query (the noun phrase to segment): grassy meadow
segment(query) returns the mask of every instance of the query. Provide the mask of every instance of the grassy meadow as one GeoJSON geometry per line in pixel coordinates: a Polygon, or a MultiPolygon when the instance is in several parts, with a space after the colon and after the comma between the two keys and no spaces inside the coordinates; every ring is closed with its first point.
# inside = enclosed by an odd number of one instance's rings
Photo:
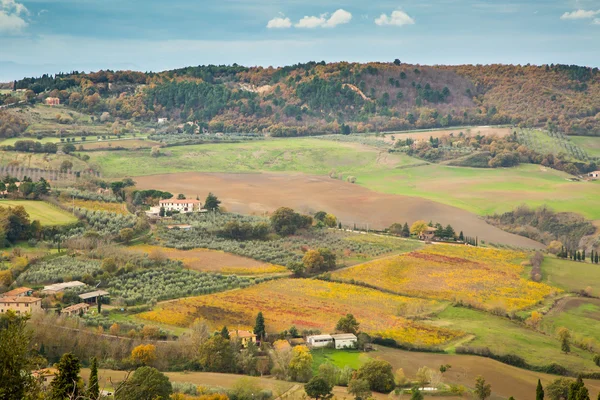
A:
{"type": "Polygon", "coordinates": [[[534,206],[546,204],[558,211],[576,211],[591,219],[600,219],[600,208],[595,207],[600,189],[600,182],[571,182],[569,174],[535,165],[523,165],[514,168],[484,169],[445,166],[436,164],[424,165],[422,161],[403,154],[392,154],[362,145],[306,138],[293,138],[231,144],[212,144],[163,148],[164,157],[152,158],[149,151],[96,152],[92,154],[91,164],[99,168],[108,177],[137,176],[191,171],[202,172],[256,173],[261,172],[298,172],[310,174],[325,175],[332,171],[357,177],[357,183],[378,192],[420,197],[457,207],[481,215],[508,211],[524,203],[534,206]]]}
{"type": "Polygon", "coordinates": [[[41,201],[19,200],[4,200],[0,200],[0,206],[9,206],[13,207],[18,206],[23,206],[29,215],[31,220],[39,220],[43,226],[56,226],[69,224],[79,221],[76,217],[51,204],[41,201]]]}
{"type": "Polygon", "coordinates": [[[569,138],[572,142],[585,150],[589,156],[594,157],[600,157],[600,136],[596,136],[592,137],[588,136],[570,136],[569,138]]]}
{"type": "Polygon", "coordinates": [[[581,292],[587,288],[591,288],[591,294],[595,296],[600,296],[600,267],[591,264],[560,259],[551,256],[547,256],[542,264],[542,276],[543,282],[570,292],[581,292]]]}
{"type": "Polygon", "coordinates": [[[560,327],[568,327],[573,333],[575,340],[584,343],[588,343],[597,349],[600,344],[600,300],[587,298],[575,298],[569,297],[562,300],[547,314],[544,317],[541,324],[541,329],[552,336],[560,327]]]}

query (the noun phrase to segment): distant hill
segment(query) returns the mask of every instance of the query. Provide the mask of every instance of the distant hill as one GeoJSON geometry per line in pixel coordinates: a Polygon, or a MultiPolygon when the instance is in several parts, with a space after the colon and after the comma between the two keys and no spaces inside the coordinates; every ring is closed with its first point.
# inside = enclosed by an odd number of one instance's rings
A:
{"type": "Polygon", "coordinates": [[[122,119],[153,120],[164,118],[177,122],[194,121],[186,129],[190,131],[205,129],[212,131],[262,132],[277,136],[292,136],[328,132],[344,132],[385,131],[467,125],[487,125],[508,124],[526,126],[542,126],[568,134],[587,135],[600,135],[600,74],[597,68],[560,65],[526,66],[499,65],[479,66],[419,66],[400,63],[336,63],[330,64],[311,62],[280,68],[229,66],[206,66],[190,67],[158,73],[147,73],[128,71],[64,74],[25,79],[15,82],[16,89],[28,89],[29,99],[40,101],[49,96],[59,97],[64,105],[99,115],[105,112],[122,119]]]}

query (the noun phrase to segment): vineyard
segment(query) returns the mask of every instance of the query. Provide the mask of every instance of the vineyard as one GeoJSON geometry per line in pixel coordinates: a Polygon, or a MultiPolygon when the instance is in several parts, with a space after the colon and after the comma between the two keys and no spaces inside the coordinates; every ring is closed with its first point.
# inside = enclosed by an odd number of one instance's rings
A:
{"type": "Polygon", "coordinates": [[[405,295],[451,301],[490,311],[505,313],[530,307],[540,302],[545,298],[556,294],[560,291],[545,284],[532,282],[522,278],[523,267],[515,262],[526,257],[524,253],[462,246],[435,245],[415,252],[374,261],[332,273],[332,278],[343,282],[360,283],[392,292],[405,295]]]}
{"type": "Polygon", "coordinates": [[[235,220],[241,223],[251,223],[268,222],[268,219],[258,217],[233,214],[198,214],[191,216],[176,216],[176,221],[183,223],[190,223],[194,228],[189,231],[163,229],[160,233],[162,242],[165,246],[183,250],[198,248],[205,248],[222,251],[278,265],[287,265],[291,262],[301,262],[305,249],[312,249],[326,247],[336,253],[339,262],[343,263],[358,260],[364,261],[389,254],[414,250],[420,246],[419,242],[390,238],[382,238],[351,233],[324,229],[311,229],[293,236],[262,241],[258,240],[238,241],[217,236],[218,231],[229,221],[235,220]]]}
{"type": "Polygon", "coordinates": [[[181,269],[156,268],[147,270],[139,270],[119,276],[110,280],[108,285],[111,296],[117,304],[122,303],[130,305],[166,300],[188,296],[203,295],[251,285],[253,281],[246,278],[241,278],[234,275],[226,276],[222,275],[197,272],[181,269]]]}
{"type": "Polygon", "coordinates": [[[164,304],[152,311],[139,314],[141,318],[155,322],[185,327],[190,325],[196,318],[203,318],[215,329],[219,329],[224,325],[241,329],[251,329],[258,311],[262,311],[266,318],[266,324],[268,332],[280,332],[294,326],[300,330],[316,330],[328,333],[333,330],[338,319],[349,312],[361,322],[361,330],[370,334],[390,338],[402,343],[426,346],[440,345],[461,336],[464,333],[407,319],[437,311],[445,306],[437,301],[409,298],[352,285],[305,279],[280,279],[253,286],[233,293],[226,293],[190,298],[164,304]]]}
{"type": "Polygon", "coordinates": [[[18,281],[21,284],[28,283],[33,284],[50,283],[54,283],[73,280],[82,280],[86,275],[90,276],[95,275],[102,271],[101,267],[99,262],[94,260],[87,260],[75,258],[68,256],[63,256],[47,261],[39,262],[34,264],[25,272],[19,276],[18,281]]]}
{"type": "Polygon", "coordinates": [[[569,137],[560,132],[543,131],[528,129],[522,129],[517,132],[517,139],[520,143],[533,150],[541,154],[551,154],[558,155],[560,152],[566,154],[576,160],[587,161],[591,160],[586,151],[576,144],[572,142],[569,137]]]}

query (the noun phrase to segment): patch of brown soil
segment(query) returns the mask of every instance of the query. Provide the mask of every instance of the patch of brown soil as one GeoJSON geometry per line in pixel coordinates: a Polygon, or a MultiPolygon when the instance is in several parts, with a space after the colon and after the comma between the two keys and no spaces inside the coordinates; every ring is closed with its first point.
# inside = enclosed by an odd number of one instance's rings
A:
{"type": "Polygon", "coordinates": [[[512,134],[512,130],[509,128],[505,128],[490,126],[481,126],[479,127],[474,127],[470,128],[466,127],[457,127],[452,129],[432,131],[412,132],[411,131],[390,133],[385,135],[384,138],[385,142],[394,143],[390,136],[394,136],[396,140],[410,138],[414,140],[427,140],[431,137],[436,138],[449,135],[452,132],[456,138],[461,132],[467,136],[475,136],[479,134],[483,136],[489,136],[494,135],[502,137],[512,134]]]}
{"type": "Polygon", "coordinates": [[[134,178],[139,188],[164,190],[173,193],[182,193],[194,199],[198,194],[202,200],[209,192],[213,192],[222,200],[222,204],[228,211],[245,214],[265,214],[283,206],[290,207],[298,211],[311,214],[323,210],[333,214],[345,225],[383,229],[397,222],[410,224],[419,219],[452,225],[457,232],[462,231],[467,235],[489,242],[541,249],[541,244],[526,238],[505,232],[488,224],[482,219],[466,211],[421,198],[379,193],[360,186],[324,177],[299,174],[279,174],[273,173],[251,174],[203,173],[190,172],[137,177],[134,178]]]}

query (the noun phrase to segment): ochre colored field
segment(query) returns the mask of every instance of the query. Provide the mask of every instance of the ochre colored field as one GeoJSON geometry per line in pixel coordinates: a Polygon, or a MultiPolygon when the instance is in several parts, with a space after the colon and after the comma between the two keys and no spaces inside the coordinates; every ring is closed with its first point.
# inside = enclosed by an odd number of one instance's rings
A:
{"type": "Polygon", "coordinates": [[[216,272],[224,274],[247,275],[258,275],[284,273],[288,271],[286,267],[261,262],[252,259],[214,250],[204,249],[181,250],[159,246],[145,245],[137,245],[129,248],[132,251],[147,254],[151,257],[158,258],[167,258],[182,261],[187,268],[204,272],[216,272]]]}
{"type": "Polygon", "coordinates": [[[77,218],[71,214],[68,213],[55,206],[43,201],[21,200],[0,200],[0,207],[9,207],[23,206],[30,217],[31,221],[37,220],[44,226],[53,226],[64,225],[77,222],[77,218]]]}
{"type": "Polygon", "coordinates": [[[181,326],[188,326],[197,318],[203,318],[215,329],[220,329],[224,324],[230,328],[251,329],[258,311],[262,311],[266,320],[266,324],[268,332],[280,332],[294,326],[300,330],[307,329],[317,329],[323,332],[332,332],[339,318],[348,313],[352,313],[361,324],[361,331],[394,339],[399,342],[423,345],[439,345],[462,336],[462,332],[447,329],[409,320],[398,315],[412,316],[428,314],[446,306],[436,301],[409,298],[352,285],[305,279],[279,279],[239,290],[205,296],[184,299],[174,302],[164,303],[153,311],[142,313],[139,317],[150,321],[181,326]]]}
{"type": "Polygon", "coordinates": [[[122,140],[110,140],[91,142],[84,142],[77,144],[83,146],[83,150],[91,150],[108,149],[121,148],[132,149],[149,148],[158,145],[158,143],[153,141],[140,139],[126,139],[122,140]]]}
{"type": "Polygon", "coordinates": [[[499,137],[503,137],[512,134],[511,128],[490,126],[480,126],[478,127],[458,127],[450,129],[426,131],[428,130],[418,131],[405,131],[389,133],[384,136],[386,142],[394,143],[393,142],[391,137],[394,136],[395,140],[404,140],[408,138],[415,140],[429,140],[429,137],[438,138],[452,134],[457,137],[461,132],[466,136],[474,136],[478,135],[486,136],[490,136],[494,135],[499,137]]]}
{"type": "Polygon", "coordinates": [[[129,214],[126,207],[125,203],[115,203],[95,201],[89,200],[76,199],[74,200],[66,200],[62,201],[62,204],[70,208],[74,206],[77,208],[82,208],[90,210],[99,211],[103,211],[115,213],[125,215],[129,214]]]}
{"type": "Polygon", "coordinates": [[[524,253],[509,251],[462,246],[434,245],[415,252],[373,261],[332,273],[335,279],[360,282],[399,294],[460,302],[479,308],[489,310],[499,307],[507,311],[520,310],[534,305],[546,298],[561,291],[542,283],[536,283],[522,278],[523,268],[517,261],[526,257],[524,253]]]}

